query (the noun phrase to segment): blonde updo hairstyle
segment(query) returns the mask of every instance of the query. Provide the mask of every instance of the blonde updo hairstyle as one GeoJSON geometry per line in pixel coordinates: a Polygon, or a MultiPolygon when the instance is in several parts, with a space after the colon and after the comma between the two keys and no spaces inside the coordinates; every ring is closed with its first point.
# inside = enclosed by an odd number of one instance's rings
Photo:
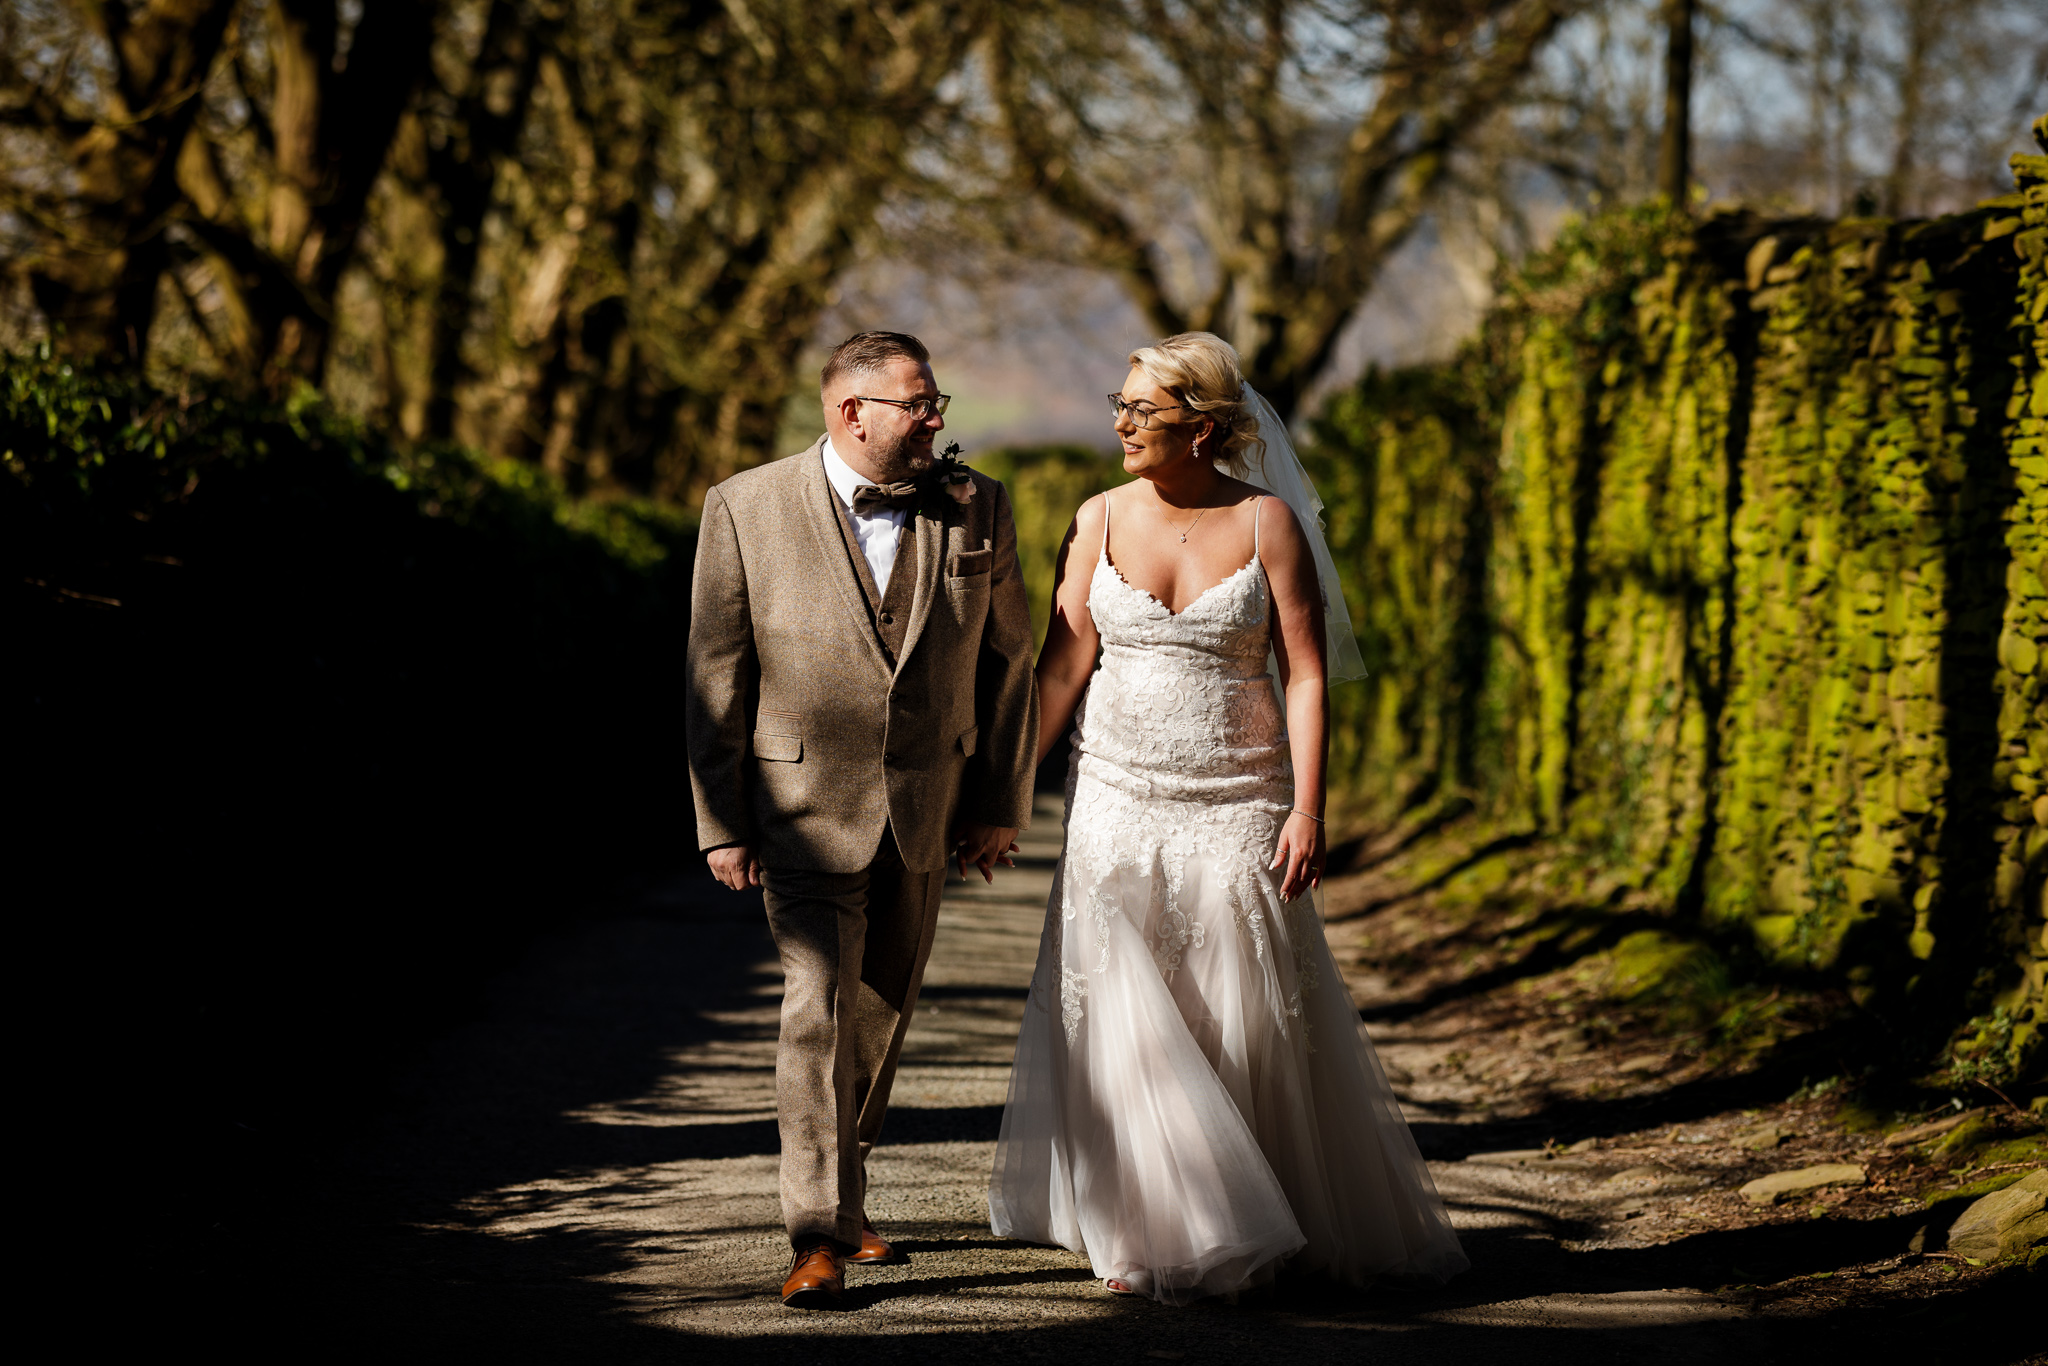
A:
{"type": "Polygon", "coordinates": [[[1187,332],[1131,352],[1128,360],[1180,403],[1215,421],[1215,427],[1204,443],[1203,453],[1212,458],[1225,473],[1237,478],[1262,465],[1266,446],[1259,436],[1259,420],[1247,400],[1239,355],[1230,344],[1209,332],[1187,332]]]}

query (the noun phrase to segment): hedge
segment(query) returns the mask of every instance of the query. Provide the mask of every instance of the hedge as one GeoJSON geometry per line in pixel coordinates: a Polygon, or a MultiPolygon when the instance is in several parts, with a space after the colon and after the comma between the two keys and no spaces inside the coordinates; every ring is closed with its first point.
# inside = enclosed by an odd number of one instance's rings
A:
{"type": "Polygon", "coordinates": [[[1923,222],[1776,220],[1730,212],[1698,223],[1656,206],[1581,223],[1512,279],[1477,343],[1450,365],[1368,380],[1324,413],[1314,457],[1374,678],[1339,707],[1341,773],[1354,806],[1384,815],[1451,791],[1480,803],[1494,821],[1559,840],[1711,932],[1739,934],[1773,969],[1835,979],[1894,1020],[1954,1027],[1951,1066],[2010,1076],[2036,1056],[2044,1022],[2043,864],[2048,862],[2047,646],[2048,357],[2048,158],[2016,157],[2020,191],[1958,216],[1923,222]]]}
{"type": "Polygon", "coordinates": [[[49,1004],[30,1069],[48,1069],[45,1097],[66,1119],[76,1143],[144,1190],[140,1248],[168,1275],[214,1264],[220,1240],[264,1239],[267,1195],[301,1189],[324,1144],[370,1118],[396,1058],[469,1006],[537,928],[695,851],[680,747],[680,666],[693,535],[687,520],[649,505],[576,503],[536,472],[449,450],[398,451],[304,395],[285,405],[156,390],[126,375],[76,369],[42,352],[0,361],[0,554],[5,560],[10,865],[18,968],[49,1004]]]}

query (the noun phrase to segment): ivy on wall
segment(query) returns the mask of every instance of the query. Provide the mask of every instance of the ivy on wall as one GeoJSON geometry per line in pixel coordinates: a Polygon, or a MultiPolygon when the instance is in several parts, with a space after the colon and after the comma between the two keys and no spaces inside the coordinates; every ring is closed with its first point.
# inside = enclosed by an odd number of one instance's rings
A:
{"type": "MultiPolygon", "coordinates": [[[[2001,213],[1985,226],[1987,240],[2009,234],[2021,269],[2012,321],[2017,379],[2004,411],[2006,443],[2014,474],[2014,497],[2007,511],[2005,598],[1997,645],[1998,750],[1992,767],[1996,861],[1992,900],[1996,941],[2019,969],[2017,980],[2004,980],[1986,1020],[1962,1045],[1964,1056],[2016,1056],[2048,1034],[2048,155],[2014,157],[2018,193],[1995,205],[2001,213]]],[[[2035,140],[2048,152],[2048,115],[2034,124],[2035,140]]]]}
{"type": "Polygon", "coordinates": [[[1505,823],[1556,837],[1703,925],[1745,935],[1777,969],[1844,979],[1858,1000],[1949,1023],[1971,1015],[1950,1062],[1995,1054],[2008,1070],[2039,1046],[2044,995],[2043,866],[2048,859],[2048,563],[2048,158],[2016,158],[2020,191],[1970,213],[1928,222],[1776,220],[1726,213],[1698,223],[1654,206],[1580,224],[1514,278],[1475,346],[1450,366],[1365,381],[1321,422],[1314,462],[1332,508],[1332,538],[1375,676],[1353,701],[1339,695],[1335,772],[1347,776],[1353,805],[1386,814],[1455,788],[1505,823]]]}
{"type": "Polygon", "coordinates": [[[1373,377],[1326,406],[1304,460],[1325,502],[1326,533],[1336,560],[1350,569],[1343,588],[1369,676],[1331,691],[1333,771],[1375,777],[1352,785],[1351,799],[1370,807],[1410,806],[1473,790],[1494,775],[1482,756],[1496,741],[1481,681],[1489,645],[1486,577],[1489,570],[1492,461],[1482,458],[1486,434],[1479,393],[1465,372],[1448,370],[1373,377]]]}

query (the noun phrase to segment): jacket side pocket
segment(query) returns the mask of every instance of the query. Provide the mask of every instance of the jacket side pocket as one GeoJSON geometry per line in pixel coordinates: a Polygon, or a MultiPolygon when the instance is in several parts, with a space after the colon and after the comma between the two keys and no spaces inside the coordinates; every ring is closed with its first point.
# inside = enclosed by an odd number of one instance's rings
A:
{"type": "Polygon", "coordinates": [[[756,730],[753,735],[753,752],[757,759],[769,761],[798,762],[802,756],[802,740],[800,736],[756,730]]]}

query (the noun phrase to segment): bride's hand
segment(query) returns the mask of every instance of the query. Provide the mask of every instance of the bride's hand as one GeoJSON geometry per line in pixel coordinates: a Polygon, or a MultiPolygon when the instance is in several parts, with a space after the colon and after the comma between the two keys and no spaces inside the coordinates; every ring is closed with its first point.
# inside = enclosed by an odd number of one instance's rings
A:
{"type": "Polygon", "coordinates": [[[1326,854],[1324,826],[1309,816],[1298,811],[1290,814],[1282,830],[1270,869],[1286,867],[1281,890],[1282,900],[1293,900],[1311,887],[1320,887],[1326,854]]]}
{"type": "Polygon", "coordinates": [[[992,868],[998,864],[1008,867],[1016,866],[1009,855],[1017,851],[1018,846],[1013,842],[1018,830],[1014,828],[986,826],[974,821],[961,819],[954,833],[954,853],[962,879],[966,880],[968,865],[974,865],[982,872],[985,882],[993,883],[992,868]]]}

